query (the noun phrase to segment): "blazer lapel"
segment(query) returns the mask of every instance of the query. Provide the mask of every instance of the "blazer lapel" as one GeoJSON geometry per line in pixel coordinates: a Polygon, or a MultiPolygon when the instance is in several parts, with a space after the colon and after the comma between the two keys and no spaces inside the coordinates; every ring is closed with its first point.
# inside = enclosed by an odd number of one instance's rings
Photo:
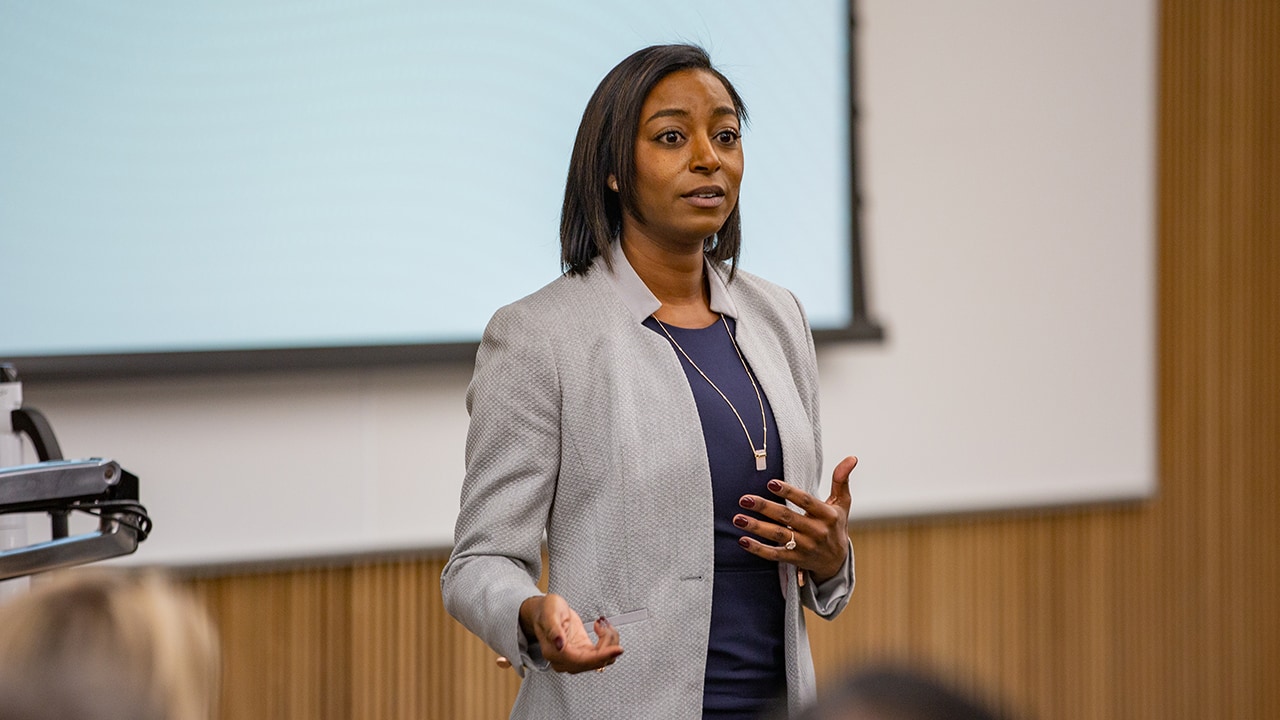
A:
{"type": "Polygon", "coordinates": [[[748,303],[739,299],[737,305],[741,313],[737,320],[736,335],[739,346],[758,379],[770,403],[783,447],[784,473],[786,481],[813,493],[817,488],[817,470],[814,466],[815,454],[812,426],[802,404],[792,376],[790,365],[782,351],[779,340],[751,309],[748,303]]]}

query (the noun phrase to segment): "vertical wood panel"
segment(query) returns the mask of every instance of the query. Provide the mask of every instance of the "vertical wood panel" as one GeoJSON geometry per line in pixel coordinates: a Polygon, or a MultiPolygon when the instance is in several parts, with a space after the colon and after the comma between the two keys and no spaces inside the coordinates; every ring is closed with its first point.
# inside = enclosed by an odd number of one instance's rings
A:
{"type": "MultiPolygon", "coordinates": [[[[1159,497],[1141,506],[1092,508],[1041,514],[929,520],[855,528],[859,586],[849,610],[835,622],[811,621],[811,636],[821,684],[859,666],[890,657],[933,668],[964,686],[1002,699],[1010,709],[1041,720],[1092,718],[1280,717],[1280,684],[1272,677],[1280,659],[1280,350],[1280,3],[1269,0],[1212,3],[1165,0],[1160,17],[1158,192],[1158,439],[1159,497]]],[[[513,672],[496,669],[491,652],[444,614],[437,588],[443,557],[190,580],[220,623],[225,659],[223,718],[436,718],[462,720],[505,717],[519,684],[513,672]]]]}

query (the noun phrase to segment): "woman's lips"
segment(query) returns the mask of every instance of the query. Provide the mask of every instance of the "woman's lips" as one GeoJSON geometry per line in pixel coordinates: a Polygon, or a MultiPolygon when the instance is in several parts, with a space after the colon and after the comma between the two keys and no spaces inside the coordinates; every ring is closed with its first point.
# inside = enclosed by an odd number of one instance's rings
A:
{"type": "Polygon", "coordinates": [[[705,186],[693,190],[683,195],[682,198],[695,207],[709,209],[718,207],[724,204],[725,200],[725,195],[723,189],[718,186],[705,186]]]}

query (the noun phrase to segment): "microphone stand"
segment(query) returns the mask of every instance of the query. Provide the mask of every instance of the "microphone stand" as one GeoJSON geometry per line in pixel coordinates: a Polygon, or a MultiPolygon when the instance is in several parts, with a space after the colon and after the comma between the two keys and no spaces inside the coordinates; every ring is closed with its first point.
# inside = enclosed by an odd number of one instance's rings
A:
{"type": "Polygon", "coordinates": [[[40,411],[22,405],[21,384],[12,365],[2,364],[0,368],[0,528],[8,541],[0,545],[0,581],[133,553],[151,530],[151,521],[140,501],[138,478],[110,459],[64,460],[51,427],[40,411]],[[51,540],[27,545],[24,513],[49,513],[51,525],[51,540]],[[99,522],[97,531],[69,536],[68,517],[73,510],[98,516],[99,522]],[[22,435],[30,439],[40,462],[21,465],[22,435]]]}

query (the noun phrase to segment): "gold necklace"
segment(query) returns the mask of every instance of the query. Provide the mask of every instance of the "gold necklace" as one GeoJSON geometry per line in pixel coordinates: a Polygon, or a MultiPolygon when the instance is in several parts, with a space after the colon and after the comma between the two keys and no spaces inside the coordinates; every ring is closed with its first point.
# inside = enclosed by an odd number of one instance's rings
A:
{"type": "Polygon", "coordinates": [[[716,391],[728,405],[738,419],[754,455],[757,471],[765,471],[767,464],[767,422],[761,394],[754,378],[741,353],[722,313],[720,318],[755,392],[760,407],[762,423],[762,447],[757,450],[740,413],[730,400],[682,348],[665,326],[655,315],[654,319],[673,345],[690,364],[716,391]]]}

